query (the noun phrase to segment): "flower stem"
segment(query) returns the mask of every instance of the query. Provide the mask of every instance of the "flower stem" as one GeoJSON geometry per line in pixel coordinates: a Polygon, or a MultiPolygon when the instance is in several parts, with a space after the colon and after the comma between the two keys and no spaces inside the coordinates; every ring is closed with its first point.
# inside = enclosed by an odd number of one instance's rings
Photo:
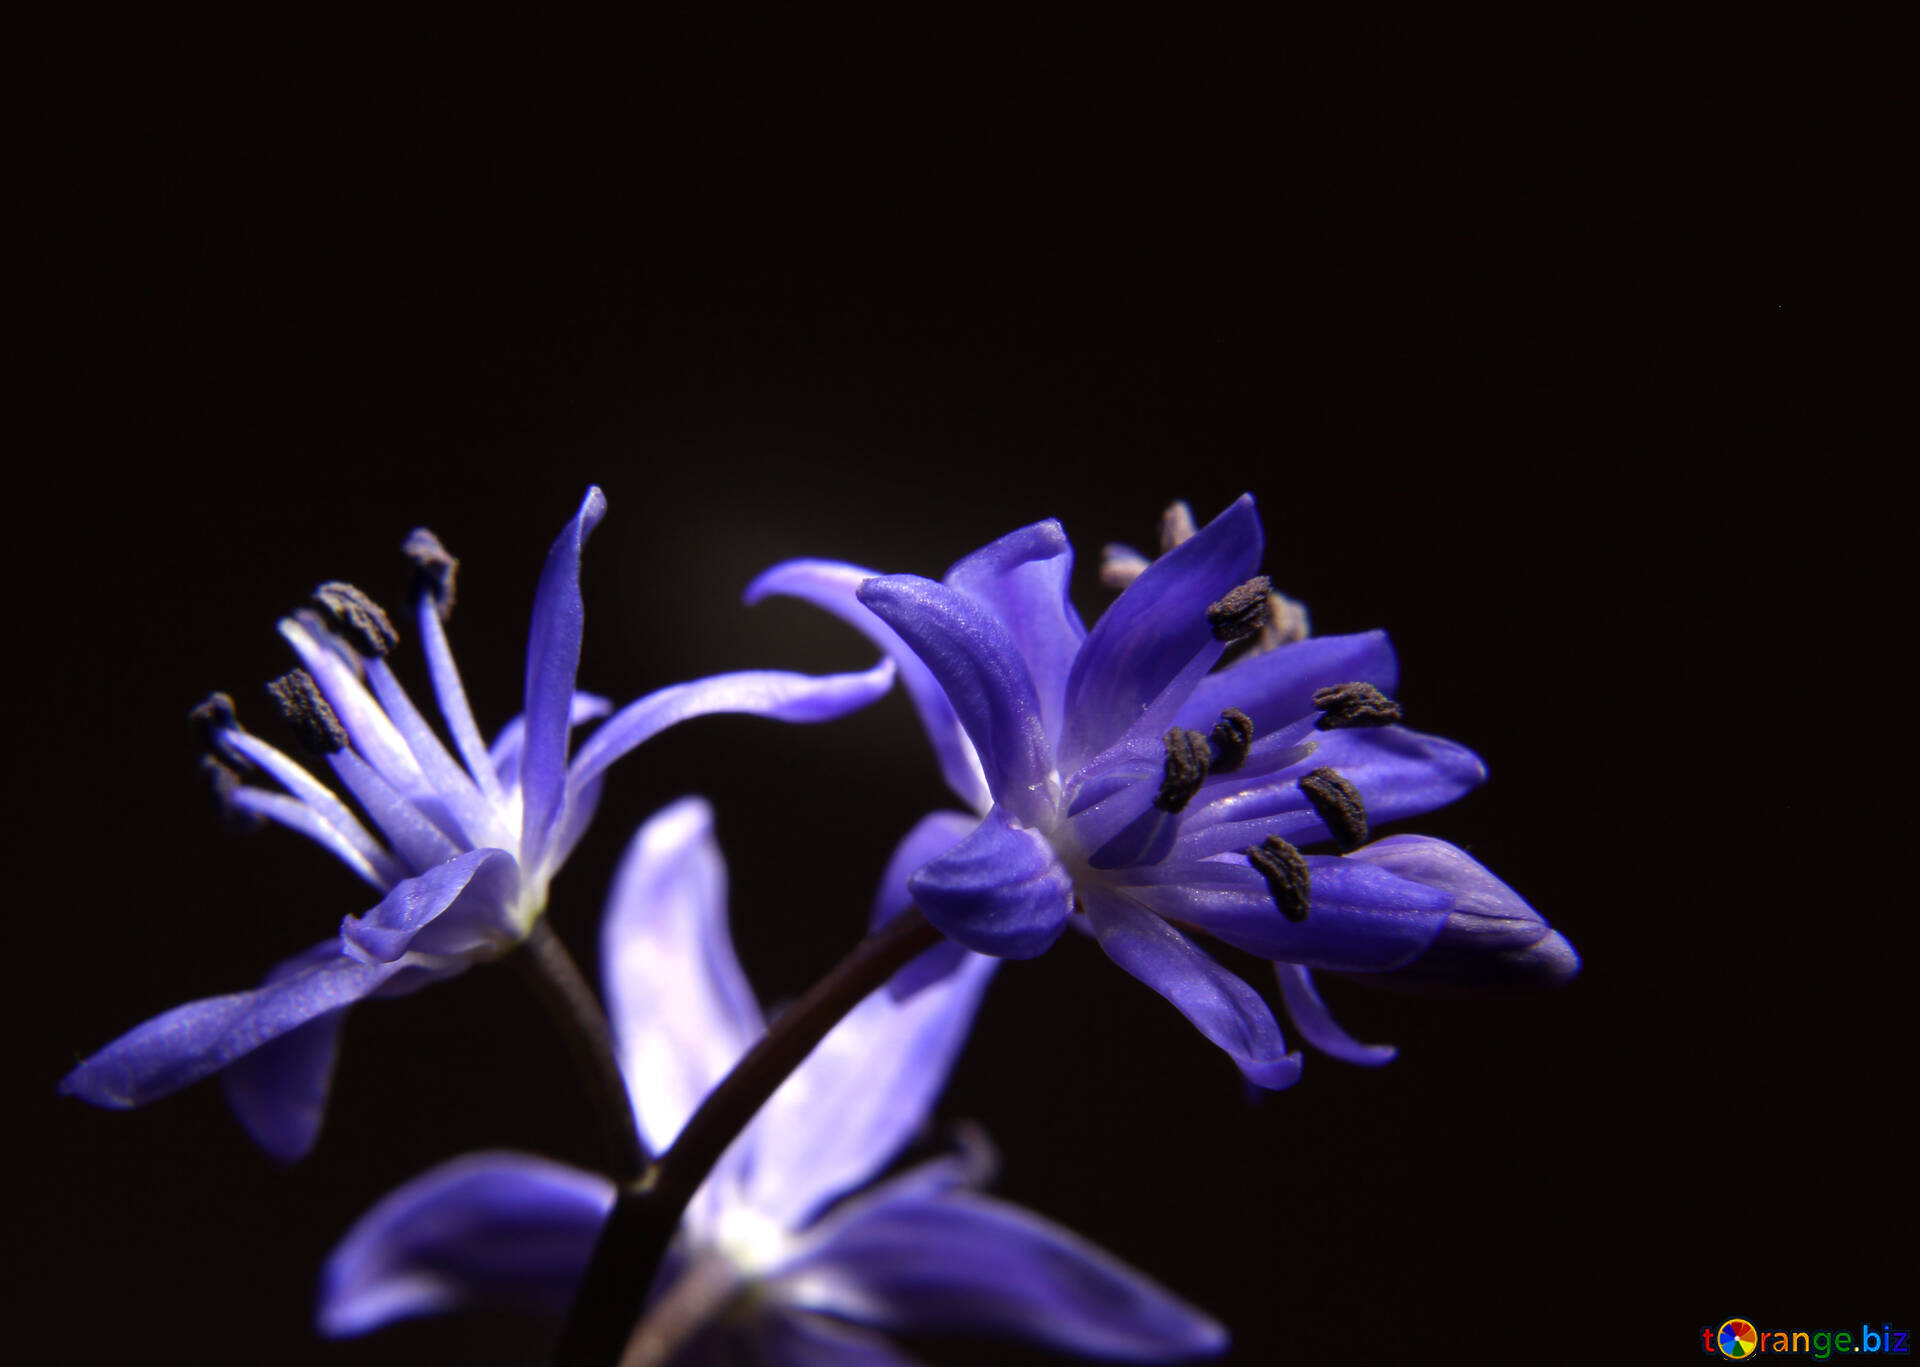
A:
{"type": "MultiPolygon", "coordinates": [[[[781,1016],[696,1110],[671,1147],[646,1177],[624,1186],[604,1228],[554,1353],[555,1367],[616,1367],[635,1332],[648,1292],[687,1205],[727,1149],[791,1073],[850,1010],[920,952],[939,941],[939,933],[912,907],[869,936],[781,1016]]],[[[636,1361],[651,1363],[672,1350],[649,1342],[636,1361]]],[[[675,1344],[700,1326],[695,1324],[674,1327],[675,1344]]]]}
{"type": "Polygon", "coordinates": [[[611,1174],[623,1188],[647,1178],[651,1161],[637,1130],[635,1116],[617,1061],[610,1026],[598,1001],[573,958],[544,916],[536,920],[527,938],[508,959],[532,986],[566,1041],[596,1113],[612,1164],[611,1174]]]}

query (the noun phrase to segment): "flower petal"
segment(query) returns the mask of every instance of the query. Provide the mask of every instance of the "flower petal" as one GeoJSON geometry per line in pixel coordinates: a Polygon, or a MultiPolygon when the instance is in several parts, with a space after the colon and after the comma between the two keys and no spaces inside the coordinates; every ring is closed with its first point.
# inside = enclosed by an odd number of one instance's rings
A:
{"type": "MultiPolygon", "coordinates": [[[[238,1122],[262,1148],[279,1162],[292,1163],[309,1153],[318,1137],[329,1096],[340,1031],[345,1015],[344,1007],[321,1015],[234,1061],[221,1075],[223,1090],[238,1122]]],[[[266,977],[268,983],[291,977],[342,956],[337,936],[280,963],[266,977]]]]}
{"type": "Polygon", "coordinates": [[[524,707],[526,738],[521,768],[523,811],[520,853],[529,868],[538,867],[565,796],[569,718],[580,654],[584,611],[579,585],[580,559],[588,536],[606,513],[606,499],[598,487],[590,487],[576,514],[551,547],[537,588],[527,650],[524,707]]]}
{"type": "Polygon", "coordinates": [[[800,598],[842,619],[864,635],[896,662],[901,683],[915,707],[949,788],[973,810],[984,811],[993,801],[978,757],[943,690],[923,662],[891,628],[857,600],[860,584],[878,575],[873,571],[838,562],[805,559],[783,562],[762,573],[747,588],[743,600],[750,605],[776,594],[800,598]]]}
{"type": "Polygon", "coordinates": [[[391,964],[409,952],[461,958],[504,950],[525,933],[512,922],[510,911],[520,889],[519,869],[512,856],[501,850],[485,849],[466,852],[396,885],[378,905],[362,915],[345,917],[339,935],[348,952],[368,963],[391,964]]]}
{"type": "Polygon", "coordinates": [[[1257,572],[1264,542],[1252,497],[1243,495],[1198,533],[1156,560],[1109,608],[1091,630],[1072,669],[1067,686],[1067,715],[1057,755],[1063,775],[1072,773],[1127,732],[1178,674],[1214,642],[1206,608],[1257,572]]]}
{"type": "Polygon", "coordinates": [[[669,686],[630,703],[599,727],[582,746],[568,778],[577,791],[625,754],[672,725],[696,717],[720,713],[744,713],[789,722],[810,723],[837,719],[879,700],[892,686],[896,667],[884,659],[872,669],[857,673],[817,676],[779,671],[742,671],[669,686]]]}
{"type": "Polygon", "coordinates": [[[1049,519],[1008,534],[963,558],[950,568],[943,580],[993,612],[1008,630],[1026,662],[1039,699],[1043,724],[1049,738],[1061,735],[1068,675],[1087,632],[1068,595],[1073,561],[1073,549],[1059,521],[1049,519]]]}
{"type": "Polygon", "coordinates": [[[712,811],[704,800],[685,797],[644,822],[630,842],[608,900],[601,945],[603,989],[620,1050],[620,1063],[645,1140],[655,1154],[666,1150],[699,1103],[765,1030],[764,1021],[735,955],[729,934],[726,901],[726,870],[712,832],[712,811]]]}
{"type": "Polygon", "coordinates": [[[992,795],[1024,819],[1035,820],[1049,803],[1053,760],[1032,676],[1014,639],[995,614],[959,590],[916,576],[895,574],[866,581],[859,590],[859,600],[883,619],[921,658],[945,692],[975,748],[992,795]]]}
{"type": "Polygon", "coordinates": [[[917,1367],[917,1360],[876,1335],[826,1317],[768,1306],[743,1326],[732,1329],[723,1326],[714,1331],[717,1336],[740,1335],[748,1340],[747,1356],[743,1358],[723,1348],[710,1357],[697,1357],[696,1362],[713,1365],[752,1362],[764,1367],[917,1367]]]}
{"type": "Polygon", "coordinates": [[[1042,835],[1015,825],[1005,809],[996,805],[968,838],[909,878],[908,889],[930,922],[948,936],[975,951],[1000,957],[1030,958],[1050,947],[1064,929],[1072,906],[1073,882],[1042,835]]]}
{"type": "Polygon", "coordinates": [[[1308,638],[1239,660],[1203,680],[1180,711],[1178,724],[1206,731],[1225,708],[1235,708],[1249,715],[1258,736],[1315,712],[1311,695],[1320,688],[1347,682],[1368,682],[1391,696],[1399,685],[1397,660],[1387,633],[1378,630],[1347,635],[1308,638]]]}
{"type": "MultiPolygon", "coordinates": [[[[518,783],[520,757],[524,742],[524,717],[516,716],[503,726],[487,753],[487,764],[496,777],[496,783],[511,786],[518,783]]],[[[603,718],[613,711],[611,701],[599,695],[576,691],[570,704],[569,727],[576,728],[588,721],[603,718]]]]}
{"type": "Polygon", "coordinates": [[[1161,917],[1123,896],[1089,890],[1083,895],[1091,927],[1105,952],[1121,967],[1167,999],[1209,1039],[1228,1053],[1250,1083],[1279,1090],[1298,1080],[1301,1056],[1288,1053],[1270,1008],[1255,990],[1207,955],[1161,917]]]}
{"type": "Polygon", "coordinates": [[[1190,863],[1171,861],[1125,872],[1134,881],[1127,894],[1162,916],[1196,926],[1228,944],[1264,958],[1281,959],[1339,971],[1380,972],[1406,965],[1428,949],[1444,928],[1452,895],[1358,861],[1333,856],[1304,856],[1310,872],[1310,912],[1297,923],[1283,915],[1261,875],[1244,860],[1211,859],[1190,863]]]}
{"type": "Polygon", "coordinates": [[[1297,964],[1277,961],[1274,966],[1287,1015],[1306,1042],[1321,1052],[1352,1064],[1369,1067],[1381,1066],[1391,1061],[1397,1054],[1395,1046],[1365,1044],[1356,1040],[1337,1023],[1319,995],[1309,970],[1297,964]]]}
{"type": "MultiPolygon", "coordinates": [[[[980,823],[979,817],[956,812],[934,812],[922,818],[894,849],[876,892],[869,925],[877,929],[914,904],[908,877],[961,843],[980,823]]],[[[970,953],[953,941],[944,939],[908,963],[890,979],[887,988],[897,1000],[905,1000],[929,984],[957,970],[970,953]]]]}
{"type": "Polygon", "coordinates": [[[967,1331],[1005,1335],[1073,1353],[1125,1361],[1164,1361],[1218,1354],[1229,1341],[1222,1325],[1126,1264],[1066,1229],[1017,1206],[965,1191],[935,1197],[909,1197],[873,1204],[831,1231],[809,1258],[779,1278],[771,1289],[781,1300],[881,1328],[913,1332],[967,1331]]]}
{"type": "Polygon", "coordinates": [[[823,1207],[839,1195],[872,1179],[923,1125],[967,1037],[981,997],[999,961],[971,953],[955,972],[902,1001],[885,991],[871,993],[828,1034],[766,1104],[752,1129],[753,1161],[746,1187],[751,1204],[789,1230],[802,1230],[823,1207]]]}
{"type": "Polygon", "coordinates": [[[335,1338],[361,1334],[398,1320],[472,1305],[513,1306],[563,1314],[587,1266],[616,1190],[606,1178],[530,1155],[499,1152],[466,1155],[428,1171],[387,1195],[356,1223],[330,1256],[322,1273],[317,1319],[320,1332],[335,1338]]]}
{"type": "Polygon", "coordinates": [[[316,955],[304,967],[253,990],[190,1002],[143,1023],[80,1064],[60,1083],[60,1091],[101,1106],[128,1108],[153,1102],[207,1076],[310,1021],[363,999],[402,969],[400,964],[365,964],[342,953],[316,955]]]}

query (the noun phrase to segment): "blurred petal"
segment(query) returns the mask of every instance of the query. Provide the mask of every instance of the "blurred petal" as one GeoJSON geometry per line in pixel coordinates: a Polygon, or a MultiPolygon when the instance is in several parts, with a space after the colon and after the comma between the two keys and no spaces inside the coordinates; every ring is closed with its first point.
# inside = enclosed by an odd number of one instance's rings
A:
{"type": "MultiPolygon", "coordinates": [[[[921,819],[895,849],[884,872],[875,896],[870,925],[878,929],[914,903],[907,883],[911,875],[957,846],[981,823],[978,817],[955,812],[934,812],[921,819]]],[[[970,952],[952,940],[944,939],[901,968],[886,987],[900,1001],[958,969],[970,952]]]]}
{"type": "Polygon", "coordinates": [[[719,713],[742,713],[791,722],[811,723],[837,719],[879,700],[892,686],[895,671],[892,662],[884,659],[872,669],[858,673],[818,676],[778,671],[746,671],[716,676],[666,687],[630,703],[605,722],[582,746],[569,778],[576,789],[590,782],[616,760],[669,727],[691,718],[719,713]]]}
{"type": "Polygon", "coordinates": [[[358,1222],[331,1254],[323,1271],[317,1315],[319,1330],[333,1338],[357,1335],[401,1319],[473,1305],[564,1313],[587,1265],[616,1191],[608,1179],[544,1159],[503,1152],[467,1155],[429,1171],[386,1196],[358,1222]]]}
{"type": "Polygon", "coordinates": [[[948,787],[973,810],[984,811],[992,801],[978,757],[942,688],[917,654],[856,597],[860,584],[879,575],[873,571],[837,562],[804,559],[784,562],[762,573],[746,589],[744,600],[751,605],[770,595],[794,596],[828,611],[861,632],[897,664],[902,685],[916,709],[948,787]]]}
{"type": "MultiPolygon", "coordinates": [[[[870,1332],[818,1315],[770,1307],[754,1317],[746,1328],[733,1331],[749,1339],[752,1362],[765,1367],[917,1367],[918,1360],[870,1332]]],[[[697,1360],[715,1367],[739,1367],[744,1360],[720,1348],[713,1356],[697,1360]]]]}
{"type": "Polygon", "coordinates": [[[702,799],[685,797],[646,821],[633,837],[616,877],[603,924],[601,953],[603,988],[620,1050],[620,1061],[645,1140],[654,1153],[664,1152],[699,1103],[764,1031],[764,1021],[734,953],[728,927],[725,866],[712,833],[712,811],[702,799]]]}
{"type": "Polygon", "coordinates": [[[868,580],[859,589],[859,600],[883,619],[921,658],[943,689],[972,741],[993,795],[1023,819],[1034,819],[1046,808],[1053,767],[1051,747],[1042,723],[1038,698],[1025,659],[1007,629],[991,611],[958,590],[917,576],[897,575],[868,580]]]}
{"type": "Polygon", "coordinates": [[[1396,1056],[1397,1050],[1391,1045],[1372,1045],[1358,1042],[1336,1022],[1320,997],[1309,970],[1297,964],[1277,962],[1275,968],[1287,1016],[1306,1041],[1322,1053],[1355,1065],[1371,1067],[1384,1065],[1396,1056]]]}
{"type": "Polygon", "coordinates": [[[1049,737],[1058,738],[1063,720],[1067,678],[1086,631],[1068,595],[1074,551],[1059,521],[1050,518],[1004,536],[955,563],[943,581],[990,609],[1008,630],[1026,662],[1038,696],[1043,724],[1049,737]]]}
{"type": "Polygon", "coordinates": [[[1264,540],[1251,496],[1242,496],[1198,533],[1156,560],[1109,608],[1091,630],[1071,670],[1067,688],[1066,717],[1057,755],[1062,774],[1070,774],[1122,736],[1184,668],[1215,643],[1207,616],[1208,606],[1257,573],[1264,540]]]}
{"type": "Polygon", "coordinates": [[[949,937],[976,951],[1001,957],[1030,958],[1046,950],[1064,929],[1073,901],[1073,881],[1042,835],[1015,825],[1002,807],[996,806],[966,839],[909,878],[907,887],[929,921],[949,937]]]}
{"type": "Polygon", "coordinates": [[[1084,899],[1092,930],[1110,959],[1175,1005],[1210,1041],[1224,1049],[1252,1084],[1276,1090],[1292,1085],[1300,1074],[1300,1055],[1288,1053],[1270,1009],[1256,991],[1211,958],[1159,916],[1122,896],[1088,891],[1084,899]]]}
{"type": "Polygon", "coordinates": [[[1229,1340],[1222,1326],[1136,1270],[1064,1228],[1018,1207],[966,1191],[934,1197],[909,1197],[867,1204],[852,1219],[834,1223],[814,1253],[777,1282],[773,1293],[792,1303],[886,1329],[913,1332],[961,1331],[1005,1335],[1073,1353],[1125,1361],[1165,1361],[1218,1354],[1229,1340]]]}
{"type": "Polygon", "coordinates": [[[902,1002],[886,991],[874,991],[835,1027],[772,1097],[753,1126],[754,1159],[747,1189],[752,1205],[790,1230],[802,1230],[829,1201],[873,1178],[924,1123],[968,1035],[979,1002],[998,960],[970,954],[958,969],[902,1002]]]}
{"type": "Polygon", "coordinates": [[[341,940],[349,952],[371,964],[393,963],[410,951],[443,956],[468,956],[480,951],[495,952],[512,945],[518,933],[507,912],[519,893],[519,868],[512,856],[501,850],[485,849],[464,853],[395,886],[375,908],[360,916],[346,916],[341,927],[341,940]]]}
{"type": "Polygon", "coordinates": [[[1316,712],[1311,699],[1317,689],[1341,683],[1367,681],[1391,697],[1398,685],[1397,660],[1387,633],[1378,630],[1354,634],[1310,638],[1242,659],[1202,680],[1178,715],[1180,725],[1206,730],[1227,707],[1247,713],[1259,735],[1316,712]]]}
{"type": "Polygon", "coordinates": [[[524,702],[526,736],[521,768],[523,819],[520,852],[530,867],[538,866],[564,799],[570,714],[580,654],[584,612],[579,585],[580,560],[587,538],[606,512],[606,499],[597,486],[590,487],[577,513],[551,547],[537,589],[528,641],[524,702]]]}
{"type": "Polygon", "coordinates": [[[365,964],[342,953],[316,957],[297,971],[250,991],[201,1000],[175,1008],[135,1028],[78,1066],[60,1083],[60,1091],[98,1105],[125,1108],[146,1104],[191,1084],[308,1022],[366,997],[402,968],[398,964],[365,964]]]}

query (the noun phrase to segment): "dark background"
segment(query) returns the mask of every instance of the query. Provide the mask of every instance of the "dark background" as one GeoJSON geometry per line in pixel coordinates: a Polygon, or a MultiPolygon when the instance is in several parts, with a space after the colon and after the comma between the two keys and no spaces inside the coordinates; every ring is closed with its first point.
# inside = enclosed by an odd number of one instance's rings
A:
{"type": "MultiPolygon", "coordinates": [[[[308,1330],[314,1273],[337,1236],[382,1191],[463,1149],[513,1146],[593,1162],[589,1119],[544,1019],[514,976],[493,970],[352,1014],[327,1132],[312,1159],[283,1173],[247,1144],[210,1084],[125,1116],[52,1096],[71,1061],[169,1005],[240,987],[371,900],[346,871],[284,831],[229,837],[201,798],[184,711],[216,687],[270,734],[260,683],[290,666],[271,623],[328,577],[397,598],[400,536],[425,522],[464,560],[453,640],[486,730],[517,712],[523,634],[541,554],[591,481],[612,505],[588,555],[584,686],[620,697],[725,668],[856,668],[872,657],[851,632],[797,604],[738,605],[757,568],[802,553],[928,573],[1017,524],[1058,515],[1081,548],[1075,594],[1091,618],[1102,541],[1144,542],[1170,496],[1209,514],[1247,488],[1261,500],[1273,575],[1327,633],[1387,626],[1401,649],[1410,721],[1476,747],[1492,782],[1416,827],[1469,845],[1582,948],[1585,976],[1550,999],[1455,1004],[1327,986],[1346,1024],[1403,1052],[1377,1073],[1312,1056],[1298,1088],[1248,1105],[1229,1066],[1168,1008],[1077,940],[1001,974],[941,1111],[982,1121],[1005,1154],[1000,1191],[1087,1233],[1228,1321],[1238,1362],[1385,1362],[1469,1351],[1486,1360],[1696,1361],[1699,1329],[1738,1314],[1769,1328],[1918,1327],[1910,1272],[1913,900],[1901,878],[1911,806],[1911,527],[1894,478],[1913,381],[1913,262],[1890,33],[1697,11],[1692,19],[1323,6],[1240,16],[577,20],[187,11],[74,25],[38,46],[23,191],[26,418],[9,491],[23,708],[16,713],[17,1058],[30,1138],[16,1294],[65,1361],[537,1362],[542,1330],[507,1318],[439,1322],[324,1346],[308,1330]]],[[[718,718],[673,731],[618,767],[593,832],[554,888],[553,923],[589,959],[602,889],[632,827],[684,791],[715,801],[749,973],[765,998],[796,994],[853,942],[890,844],[945,793],[902,697],[828,728],[718,718]]],[[[986,1348],[924,1344],[932,1362],[972,1362],[986,1348]]]]}

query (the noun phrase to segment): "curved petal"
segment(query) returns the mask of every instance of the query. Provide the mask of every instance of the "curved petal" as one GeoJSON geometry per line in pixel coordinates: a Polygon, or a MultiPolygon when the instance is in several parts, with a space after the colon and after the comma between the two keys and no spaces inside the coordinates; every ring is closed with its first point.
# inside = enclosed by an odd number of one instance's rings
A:
{"type": "Polygon", "coordinates": [[[1181,857],[1198,858],[1247,848],[1273,833],[1299,845],[1333,838],[1299,783],[1308,771],[1326,766],[1337,770],[1360,794],[1369,821],[1376,825],[1420,815],[1454,801],[1484,781],[1487,769],[1476,754],[1451,741],[1398,727],[1322,732],[1313,753],[1278,772],[1250,782],[1239,789],[1202,790],[1206,800],[1190,809],[1177,848],[1181,857]]]}
{"type": "MultiPolygon", "coordinates": [[[[922,818],[894,849],[876,892],[869,925],[877,929],[914,904],[907,882],[911,875],[956,847],[979,825],[980,818],[956,812],[934,812],[922,818]]],[[[958,969],[970,953],[955,942],[943,939],[897,972],[886,986],[897,1000],[903,1000],[958,969]]]]}
{"type": "Polygon", "coordinates": [[[1005,809],[997,805],[965,840],[908,878],[908,889],[930,922],[951,938],[973,950],[998,957],[1031,958],[1049,948],[1065,928],[1073,898],[1073,881],[1044,838],[1034,831],[1014,825],[1005,809]]]}
{"type": "Polygon", "coordinates": [[[802,1230],[829,1201],[874,1177],[924,1123],[969,1033],[981,997],[997,966],[996,959],[970,953],[956,971],[902,1001],[885,991],[872,992],[831,1031],[767,1103],[752,1128],[753,1161],[747,1187],[751,1205],[790,1230],[802,1230]]]}
{"type": "Polygon", "coordinates": [[[1191,538],[1156,560],[1109,608],[1091,630],[1073,666],[1067,686],[1066,719],[1058,753],[1062,773],[1072,773],[1128,731],[1175,677],[1205,650],[1218,646],[1207,618],[1207,607],[1257,572],[1264,542],[1252,498],[1245,494],[1191,538]]]}
{"type": "Polygon", "coordinates": [[[645,1140],[655,1154],[666,1150],[699,1103],[765,1030],[763,1018],[734,953],[728,929],[725,866],[712,833],[712,811],[702,799],[684,797],[645,822],[633,836],[615,879],[603,922],[601,951],[603,988],[620,1051],[620,1063],[645,1140]]]}
{"type": "MultiPolygon", "coordinates": [[[[344,1007],[321,1015],[234,1061],[221,1075],[223,1090],[237,1120],[260,1147],[279,1162],[292,1163],[310,1152],[318,1137],[330,1092],[340,1031],[345,1015],[344,1007]]],[[[269,983],[288,978],[340,957],[342,948],[336,936],[278,964],[264,979],[269,983]]]]}
{"type": "Polygon", "coordinates": [[[1089,891],[1084,899],[1093,932],[1110,959],[1175,1005],[1204,1035],[1229,1055],[1250,1083],[1270,1089],[1283,1089],[1298,1080],[1301,1065],[1298,1053],[1288,1053],[1270,1009],[1256,991],[1211,958],[1159,916],[1122,896],[1089,891]]]}
{"type": "Polygon", "coordinates": [[[1390,696],[1398,688],[1398,661],[1386,632],[1377,630],[1355,634],[1309,638],[1239,660],[1201,681],[1179,713],[1178,724],[1206,731],[1225,708],[1236,708],[1252,718],[1257,736],[1316,712],[1311,695],[1320,688],[1344,682],[1368,682],[1390,696]]]}
{"type": "Polygon", "coordinates": [[[540,865],[552,825],[558,818],[565,794],[570,712],[579,662],[584,613],[579,584],[580,560],[587,538],[605,514],[607,503],[598,486],[590,487],[577,512],[550,548],[537,588],[527,650],[524,702],[526,737],[521,767],[523,810],[520,854],[530,868],[540,865]]]}
{"type": "Polygon", "coordinates": [[[317,1318],[320,1331],[335,1338],[361,1334],[395,1321],[471,1305],[514,1306],[556,1313],[564,1312],[587,1265],[616,1189],[606,1178],[529,1155],[501,1152],[466,1155],[428,1171],[387,1195],[356,1223],[330,1256],[322,1273],[317,1318]]]}
{"type": "Polygon", "coordinates": [[[1168,862],[1125,872],[1134,881],[1127,894],[1162,916],[1198,927],[1228,944],[1264,958],[1286,960],[1339,971],[1378,972],[1401,967],[1425,952],[1446,926],[1450,894],[1349,859],[1331,856],[1305,856],[1310,875],[1310,909],[1304,920],[1294,921],[1282,914],[1262,876],[1243,860],[1205,860],[1194,863],[1168,862]]]}
{"type": "Polygon", "coordinates": [[[748,671],[719,675],[663,688],[630,703],[601,725],[582,746],[568,778],[575,791],[592,781],[612,763],[667,728],[691,718],[719,713],[744,713],[788,722],[811,723],[837,719],[879,700],[892,686],[896,667],[885,659],[869,670],[856,673],[816,676],[781,671],[748,671]]]}
{"type": "Polygon", "coordinates": [[[251,991],[200,1000],[170,1010],[127,1033],[79,1065],[61,1082],[59,1091],[102,1106],[128,1108],[154,1101],[213,1073],[300,1026],[364,998],[402,969],[400,964],[365,964],[342,953],[322,957],[317,955],[302,968],[251,991]]]}
{"type": "Polygon", "coordinates": [[[1076,1354],[1133,1362],[1169,1361],[1217,1354],[1227,1348],[1228,1336],[1222,1325],[1126,1264],[1059,1225],[1008,1203],[965,1191],[879,1202],[834,1229],[813,1254],[774,1282],[772,1293],[787,1302],[882,1328],[912,1332],[965,1331],[1006,1335],[1076,1354]]]}
{"type": "Polygon", "coordinates": [[[466,957],[481,953],[496,953],[514,943],[518,933],[508,913],[520,890],[519,868],[512,856],[501,850],[485,849],[464,853],[395,886],[377,906],[361,916],[345,917],[339,934],[347,952],[371,964],[393,963],[410,951],[439,956],[466,957]]]}
{"type": "Polygon", "coordinates": [[[1053,761],[1034,684],[1022,653],[1005,627],[991,611],[958,590],[917,576],[897,575],[867,580],[857,592],[860,600],[898,633],[921,658],[945,692],[975,748],[992,795],[1024,819],[1035,820],[1049,803],[1053,761]]]}
{"type": "Polygon", "coordinates": [[[1063,721],[1067,678],[1087,631],[1068,597],[1074,552],[1061,524],[1053,518],[1010,533],[967,556],[952,566],[943,580],[992,611],[1007,628],[1027,664],[1039,700],[1043,725],[1049,737],[1059,738],[1063,721]]]}
{"type": "Polygon", "coordinates": [[[1366,1044],[1356,1040],[1339,1025],[1320,997],[1309,970],[1297,964],[1277,961],[1274,966],[1287,1015],[1306,1042],[1327,1055],[1358,1066],[1375,1067],[1389,1063],[1397,1054],[1395,1046],[1366,1044]]]}
{"type": "Polygon", "coordinates": [[[838,562],[802,559],[779,563],[758,576],[746,589],[743,600],[750,606],[771,595],[793,596],[833,614],[859,631],[897,663],[901,683],[917,711],[944,778],[954,794],[975,811],[984,811],[993,801],[977,755],[946,695],[927,667],[899,635],[857,600],[857,590],[868,579],[878,577],[877,572],[838,562]]]}
{"type": "MultiPolygon", "coordinates": [[[[487,754],[487,761],[498,783],[513,786],[519,782],[519,762],[524,740],[524,717],[516,716],[501,728],[487,754]]],[[[605,717],[613,710],[611,701],[598,695],[576,691],[570,704],[569,725],[574,729],[588,721],[605,717]]]]}

